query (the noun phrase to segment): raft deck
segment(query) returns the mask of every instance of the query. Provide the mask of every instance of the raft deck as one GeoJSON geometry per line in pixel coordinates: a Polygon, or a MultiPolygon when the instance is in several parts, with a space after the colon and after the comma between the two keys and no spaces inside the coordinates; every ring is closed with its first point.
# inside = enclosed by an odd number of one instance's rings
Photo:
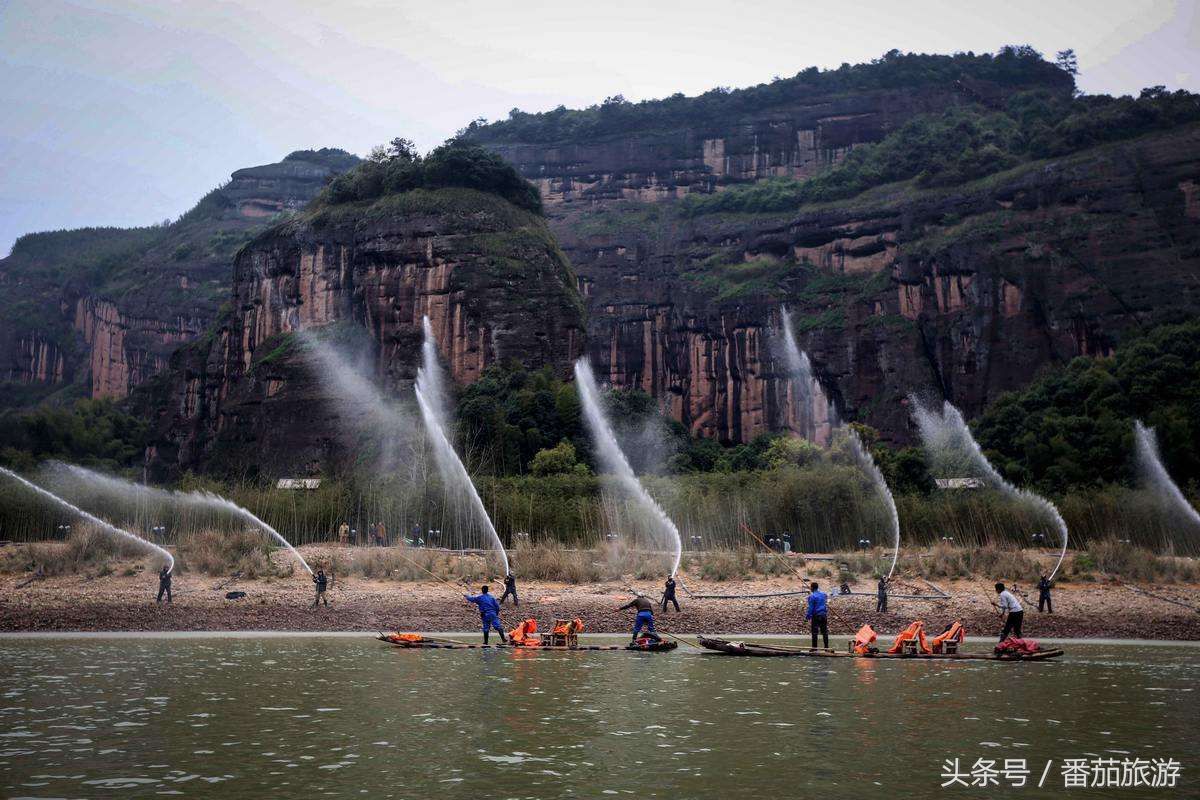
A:
{"type": "Polygon", "coordinates": [[[678,645],[672,641],[664,641],[647,646],[627,645],[597,645],[559,646],[543,645],[527,647],[508,644],[474,644],[449,640],[430,639],[414,641],[397,639],[386,635],[378,635],[378,640],[403,649],[490,649],[516,651],[622,651],[645,652],[667,652],[676,649],[678,645]]]}

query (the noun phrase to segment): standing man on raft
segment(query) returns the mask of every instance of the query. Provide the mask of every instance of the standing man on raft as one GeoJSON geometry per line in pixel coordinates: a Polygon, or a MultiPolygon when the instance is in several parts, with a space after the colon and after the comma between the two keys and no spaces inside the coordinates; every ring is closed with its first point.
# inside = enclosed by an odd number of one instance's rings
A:
{"type": "Polygon", "coordinates": [[[806,620],[810,620],[811,640],[811,649],[816,651],[818,631],[822,634],[824,649],[829,650],[829,639],[827,619],[828,610],[827,603],[828,599],[826,594],[819,590],[819,584],[815,581],[810,584],[810,594],[807,601],[806,620]]]}
{"type": "Polygon", "coordinates": [[[994,588],[999,597],[999,608],[1001,615],[1006,615],[1003,628],[999,638],[1002,643],[1008,637],[1010,632],[1017,638],[1022,638],[1023,608],[1013,593],[1007,590],[1004,583],[997,582],[994,588]]]}
{"type": "Polygon", "coordinates": [[[632,642],[636,644],[640,633],[645,628],[647,632],[647,637],[657,642],[662,641],[655,631],[653,616],[653,604],[646,596],[638,594],[632,601],[616,610],[620,611],[635,608],[637,613],[633,631],[632,642]]]}
{"type": "Polygon", "coordinates": [[[484,645],[488,644],[490,630],[494,629],[498,632],[502,643],[506,642],[500,619],[500,606],[496,599],[489,593],[489,586],[483,584],[480,595],[463,595],[467,602],[478,606],[481,619],[484,645]]]}

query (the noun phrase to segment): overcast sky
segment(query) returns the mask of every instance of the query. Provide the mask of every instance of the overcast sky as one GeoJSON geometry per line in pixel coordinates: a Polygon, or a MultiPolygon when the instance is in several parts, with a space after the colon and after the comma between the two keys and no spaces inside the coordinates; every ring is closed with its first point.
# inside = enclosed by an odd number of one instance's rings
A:
{"type": "Polygon", "coordinates": [[[335,145],[360,154],[396,135],[408,136],[427,151],[475,117],[502,118],[513,106],[532,111],[588,105],[619,93],[632,100],[755,84],[814,65],[824,68],[870,60],[893,48],[917,52],[992,51],[1007,43],[1028,43],[1048,54],[1071,46],[1077,51],[1083,91],[1122,94],[1155,84],[1196,91],[1200,82],[1200,0],[1091,0],[1087,2],[831,2],[777,1],[595,2],[507,2],[306,0],[104,2],[48,0],[0,0],[0,255],[24,232],[68,227],[146,224],[179,215],[239,167],[274,162],[292,150],[335,145]]]}

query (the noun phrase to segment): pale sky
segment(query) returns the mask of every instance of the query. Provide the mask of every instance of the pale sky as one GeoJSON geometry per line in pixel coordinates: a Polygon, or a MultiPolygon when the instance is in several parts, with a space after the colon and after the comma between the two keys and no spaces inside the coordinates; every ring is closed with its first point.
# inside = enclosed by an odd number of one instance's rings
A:
{"type": "Polygon", "coordinates": [[[619,93],[632,100],[760,83],[814,65],[824,68],[870,60],[893,48],[916,52],[994,51],[1004,44],[1030,44],[1048,55],[1070,46],[1077,51],[1083,91],[1133,95],[1149,84],[1200,90],[1200,1],[1138,0],[959,2],[807,2],[803,0],[650,2],[646,0],[473,2],[226,0],[127,2],[0,0],[0,254],[24,232],[90,225],[138,225],[176,217],[240,167],[276,161],[292,150],[335,145],[360,154],[395,136],[406,136],[428,151],[475,117],[503,118],[513,106],[529,111],[585,106],[619,93]]]}

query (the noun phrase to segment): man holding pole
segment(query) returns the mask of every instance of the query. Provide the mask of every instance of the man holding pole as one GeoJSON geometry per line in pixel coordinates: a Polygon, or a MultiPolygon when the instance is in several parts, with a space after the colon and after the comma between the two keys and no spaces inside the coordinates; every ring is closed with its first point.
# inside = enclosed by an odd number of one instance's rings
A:
{"type": "Polygon", "coordinates": [[[826,594],[819,590],[819,584],[815,581],[810,584],[810,594],[807,601],[806,620],[810,621],[811,641],[811,649],[816,651],[818,631],[822,635],[824,648],[829,650],[828,620],[827,622],[828,608],[827,604],[828,599],[826,594]]]}
{"type": "Polygon", "coordinates": [[[463,595],[467,602],[474,604],[478,607],[480,613],[484,645],[488,644],[490,630],[494,629],[499,633],[501,642],[506,642],[500,619],[500,606],[496,599],[489,592],[489,586],[483,585],[479,595],[463,595]]]}
{"type": "Polygon", "coordinates": [[[661,640],[655,631],[653,616],[653,604],[646,596],[638,594],[633,600],[616,610],[620,611],[632,608],[636,609],[636,616],[632,639],[635,645],[644,627],[647,637],[657,642],[661,640]]]}

